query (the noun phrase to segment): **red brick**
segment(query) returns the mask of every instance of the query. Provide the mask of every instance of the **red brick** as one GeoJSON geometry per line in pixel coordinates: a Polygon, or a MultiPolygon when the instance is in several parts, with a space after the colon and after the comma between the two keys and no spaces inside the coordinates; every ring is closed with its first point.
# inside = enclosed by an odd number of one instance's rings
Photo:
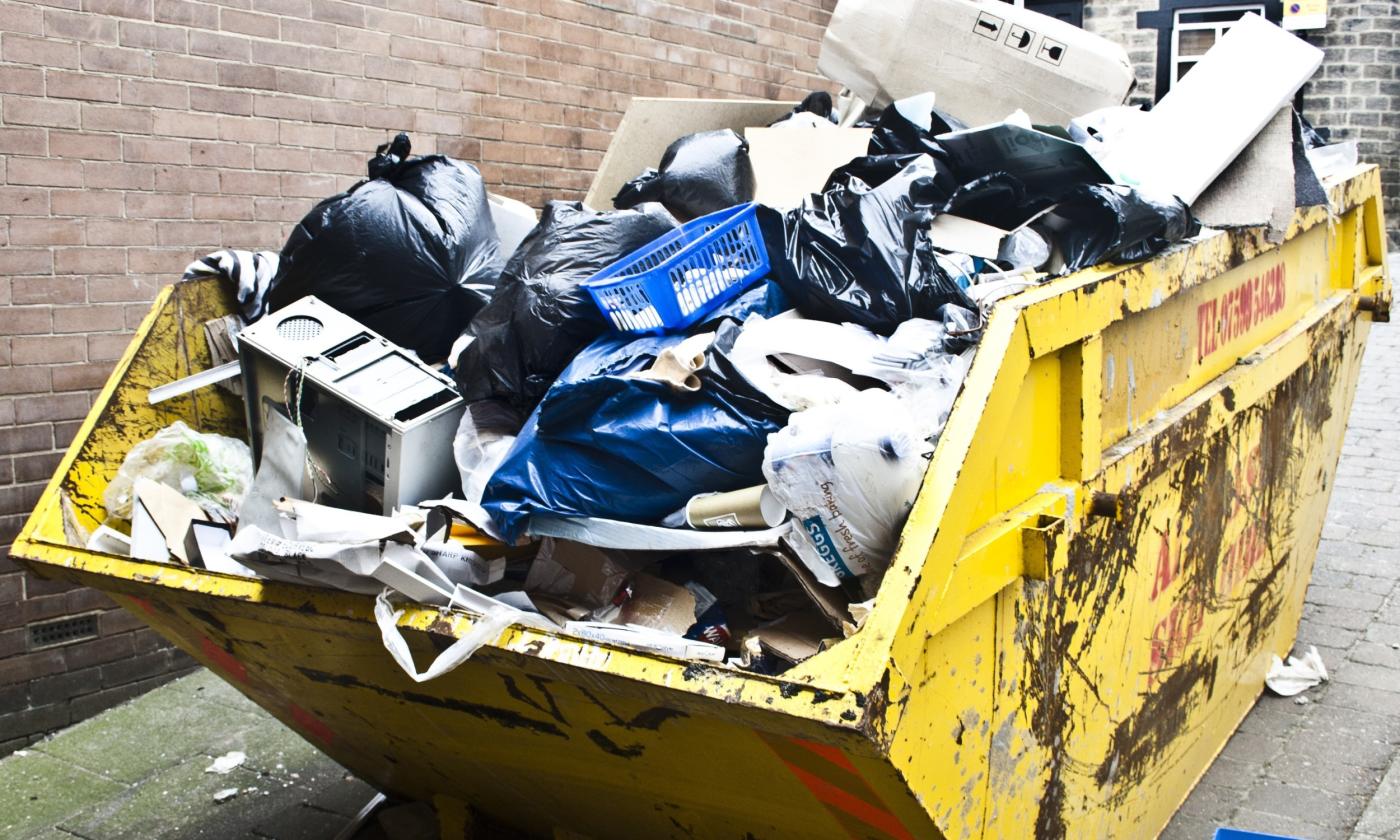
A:
{"type": "Polygon", "coordinates": [[[84,44],[81,51],[81,65],[84,70],[118,73],[127,75],[150,76],[152,67],[152,58],[148,52],[118,47],[108,47],[89,44],[84,44]]]}
{"type": "Polygon", "coordinates": [[[53,214],[59,216],[108,217],[122,215],[124,203],[122,192],[99,190],[53,190],[49,195],[53,214]]]}
{"type": "MultiPolygon", "coordinates": [[[[49,450],[53,448],[54,442],[51,424],[39,424],[37,425],[23,425],[10,428],[5,435],[0,435],[0,454],[14,454],[49,450]]],[[[8,539],[0,538],[0,543],[9,543],[8,539]]],[[[0,610],[0,624],[4,621],[3,614],[0,610]]]]}
{"type": "MultiPolygon", "coordinates": [[[[24,307],[11,305],[0,309],[0,334],[14,336],[29,334],[46,334],[52,331],[52,310],[47,307],[24,307]]],[[[44,251],[45,256],[51,258],[51,252],[44,251]]],[[[0,251],[0,258],[4,255],[6,251],[0,251]]]]}
{"type": "Polygon", "coordinates": [[[58,9],[46,9],[44,12],[45,34],[52,38],[58,38],[90,43],[116,44],[117,40],[117,21],[106,15],[88,14],[58,9]]]}
{"type": "Polygon", "coordinates": [[[218,124],[216,119],[209,115],[161,109],[154,112],[154,134],[158,136],[213,139],[218,137],[218,124]]]}
{"type": "MultiPolygon", "coordinates": [[[[51,452],[15,457],[14,464],[16,480],[20,482],[45,481],[51,478],[63,456],[63,452],[51,452]]],[[[22,409],[27,405],[34,405],[36,410],[41,406],[57,413],[65,413],[76,412],[75,419],[87,417],[89,398],[84,394],[62,394],[49,397],[42,400],[25,401],[20,404],[22,409]],[[76,397],[77,403],[71,408],[64,402],[76,397]]]]}
{"type": "Polygon", "coordinates": [[[193,30],[189,34],[189,50],[191,54],[213,58],[247,62],[251,60],[251,41],[245,37],[193,30]]]}
{"type": "Polygon", "coordinates": [[[14,304],[38,304],[63,305],[87,303],[87,289],[85,279],[80,277],[50,276],[12,278],[14,304]]]}
{"type": "Polygon", "coordinates": [[[338,31],[346,31],[331,24],[291,18],[284,18],[281,22],[281,37],[284,42],[322,47],[337,47],[338,31]]]}
{"type": "Polygon", "coordinates": [[[221,62],[218,66],[218,81],[221,86],[232,88],[249,88],[265,90],[277,90],[277,72],[273,67],[229,62],[221,62]]]}
{"type": "MultiPolygon", "coordinates": [[[[12,245],[80,245],[84,243],[84,222],[78,219],[36,218],[22,217],[12,219],[10,223],[10,237],[12,245]]],[[[55,302],[53,301],[22,301],[17,294],[13,303],[55,302]]]]}
{"type": "MultiPolygon", "coordinates": [[[[278,141],[278,123],[274,120],[262,119],[250,117],[221,116],[217,118],[219,140],[264,143],[274,143],[278,141]]],[[[202,116],[201,119],[211,119],[202,116]]]]}
{"type": "Polygon", "coordinates": [[[82,127],[89,131],[113,131],[138,134],[149,134],[152,130],[152,118],[150,109],[125,106],[86,104],[81,105],[82,127]]]}
{"type": "MultiPolygon", "coordinates": [[[[20,423],[41,423],[46,420],[83,420],[91,406],[91,399],[84,393],[53,393],[45,398],[21,400],[20,405],[15,406],[15,422],[20,423]]],[[[39,466],[22,458],[14,458],[15,477],[22,482],[47,482],[63,455],[61,451],[43,455],[39,466]]],[[[56,371],[67,370],[68,365],[52,368],[56,371]]],[[[57,375],[55,375],[55,388],[57,388],[57,375]]]]}
{"type": "Polygon", "coordinates": [[[90,361],[114,360],[119,359],[130,343],[130,336],[123,334],[100,334],[87,336],[88,348],[88,357],[90,361]]]}
{"type": "Polygon", "coordinates": [[[269,222],[253,222],[223,222],[219,224],[219,239],[229,247],[252,250],[277,249],[286,238],[280,224],[269,222]]]}
{"type": "MultiPolygon", "coordinates": [[[[150,20],[152,16],[152,0],[83,0],[83,10],[103,15],[141,20],[150,20]]],[[[122,28],[125,29],[126,22],[122,21],[122,28]]],[[[133,45],[137,46],[152,46],[150,45],[133,45]]]]}
{"type": "MultiPolygon", "coordinates": [[[[127,257],[127,270],[139,274],[160,274],[165,277],[174,276],[178,277],[189,263],[203,255],[188,248],[133,248],[131,253],[127,257]]],[[[132,329],[137,329],[133,324],[132,329]]]]}
{"type": "Polygon", "coordinates": [[[155,183],[155,169],[151,165],[126,162],[105,162],[93,161],[84,163],[84,183],[88,188],[101,189],[145,190],[152,189],[155,183]]]}
{"type": "MultiPolygon", "coordinates": [[[[0,186],[0,207],[3,207],[10,216],[46,215],[49,213],[50,199],[50,191],[45,189],[26,187],[12,187],[0,186]]],[[[6,272],[0,272],[1,276],[6,272]]]]}
{"type": "Polygon", "coordinates": [[[188,166],[161,166],[156,168],[155,179],[155,190],[182,193],[215,193],[220,192],[218,174],[213,171],[193,168],[188,166]]]}
{"type": "Polygon", "coordinates": [[[68,157],[92,160],[119,160],[121,156],[120,137],[114,134],[98,134],[52,130],[49,134],[49,146],[51,154],[57,157],[68,157]]]}
{"type": "Polygon", "coordinates": [[[181,55],[158,53],[155,57],[155,70],[154,75],[158,78],[184,81],[205,84],[213,84],[217,82],[217,62],[211,59],[181,55]]]}
{"type": "Polygon", "coordinates": [[[309,154],[306,150],[280,147],[257,147],[254,152],[254,163],[257,169],[262,170],[305,172],[309,170],[310,162],[309,154]]]}
{"type": "Polygon", "coordinates": [[[189,218],[191,214],[191,196],[187,194],[139,193],[128,193],[125,197],[125,213],[129,219],[170,219],[189,218]]]}
{"type": "MultiPolygon", "coordinates": [[[[0,369],[0,394],[10,395],[48,392],[51,387],[51,371],[48,367],[30,366],[13,366],[0,369]]],[[[0,509],[0,513],[13,513],[22,511],[0,509]]],[[[0,488],[1,494],[5,488],[0,488]]]]}
{"type": "Polygon", "coordinates": [[[121,100],[124,105],[147,105],[160,108],[177,109],[187,109],[189,104],[188,86],[182,84],[131,79],[123,79],[121,87],[121,100]]]}
{"type": "Polygon", "coordinates": [[[43,31],[42,9],[31,6],[12,4],[0,5],[0,31],[7,32],[40,35],[43,31]]]}
{"type": "Polygon", "coordinates": [[[103,362],[57,366],[52,368],[53,390],[57,392],[80,390],[91,390],[100,388],[108,381],[113,365],[103,362]]]}
{"type": "Polygon", "coordinates": [[[153,17],[156,22],[175,24],[206,29],[215,29],[218,25],[219,10],[216,6],[182,0],[154,0],[153,17]]]}
{"type": "Polygon", "coordinates": [[[83,186],[83,165],[81,161],[49,158],[16,158],[8,159],[7,169],[9,182],[16,185],[74,187],[83,186]]]}
{"type": "Polygon", "coordinates": [[[229,220],[250,221],[254,220],[254,199],[249,196],[194,196],[194,214],[195,219],[210,220],[229,220]]]}
{"type": "Polygon", "coordinates": [[[191,87],[190,92],[190,106],[193,110],[217,113],[223,115],[240,115],[245,116],[253,114],[253,96],[246,92],[207,88],[191,87]]]}
{"type": "MultiPolygon", "coordinates": [[[[114,331],[124,329],[125,324],[122,305],[104,305],[70,308],[57,308],[52,311],[53,321],[53,332],[58,333],[81,333],[114,331]]],[[[106,265],[107,270],[111,270],[111,264],[106,265]]],[[[93,273],[101,273],[102,269],[98,269],[93,273]]]]}
{"type": "Polygon", "coordinates": [[[90,219],[87,223],[87,244],[95,246],[109,245],[116,246],[138,246],[155,244],[155,222],[142,219],[90,219]]]}
{"type": "Polygon", "coordinates": [[[310,61],[313,50],[304,45],[279,42],[260,42],[257,46],[256,61],[261,64],[269,65],[280,68],[289,68],[304,69],[310,66],[310,61]]]}
{"type": "Polygon", "coordinates": [[[123,159],[128,162],[147,163],[188,164],[190,160],[190,144],[188,140],[177,139],[135,138],[123,138],[123,159]]]}
{"type": "Polygon", "coordinates": [[[311,0],[311,16],[313,20],[323,21],[353,27],[365,27],[365,9],[361,6],[339,0],[311,0]]]}
{"type": "MultiPolygon", "coordinates": [[[[169,276],[153,275],[125,274],[114,276],[96,276],[88,279],[88,298],[93,302],[149,302],[159,290],[173,279],[169,276]]],[[[89,349],[89,360],[95,361],[117,356],[93,355],[93,351],[89,349]]],[[[127,340],[123,339],[119,347],[124,347],[127,340]]],[[[119,348],[116,355],[120,355],[119,348]]]]}
{"type": "Polygon", "coordinates": [[[0,685],[22,683],[45,676],[63,672],[66,667],[60,650],[46,650],[0,660],[0,685]]]}
{"type": "Polygon", "coordinates": [[[81,72],[50,69],[45,72],[45,91],[48,96],[65,99],[111,102],[118,101],[119,86],[117,78],[98,76],[81,72]]]}
{"type": "MultiPolygon", "coordinates": [[[[188,43],[187,30],[181,27],[152,24],[136,21],[121,21],[119,29],[119,45],[133,48],[157,50],[167,52],[182,53],[187,50],[188,43]]],[[[150,0],[134,0],[138,3],[143,3],[150,9],[150,0]]],[[[159,70],[158,62],[156,76],[166,78],[159,70]]]]}
{"type": "Polygon", "coordinates": [[[9,66],[0,66],[0,93],[42,96],[44,92],[44,71],[37,67],[9,66]]]}
{"type": "MultiPolygon", "coordinates": [[[[120,248],[65,247],[54,250],[54,273],[65,274],[77,274],[110,273],[116,271],[124,271],[126,267],[125,251],[120,248]]],[[[74,330],[61,328],[70,310],[59,309],[54,312],[55,332],[69,332],[74,330]]]]}
{"type": "Polygon", "coordinates": [[[221,170],[219,174],[220,184],[220,192],[225,194],[263,196],[276,196],[281,194],[281,181],[278,174],[236,170],[221,170]]]}
{"type": "Polygon", "coordinates": [[[34,65],[45,67],[59,67],[75,69],[79,66],[80,53],[78,45],[54,40],[11,33],[4,33],[0,38],[0,47],[7,62],[34,65]]]}
{"type": "Polygon", "coordinates": [[[47,154],[48,148],[46,140],[47,134],[43,129],[35,128],[14,128],[0,127],[0,149],[4,149],[5,155],[19,155],[42,156],[47,154]]]}
{"type": "Polygon", "coordinates": [[[265,38],[277,38],[281,29],[278,16],[242,11],[223,7],[219,13],[219,29],[265,38]]]}
{"type": "Polygon", "coordinates": [[[333,95],[334,80],[333,76],[322,73],[303,72],[298,70],[278,69],[276,73],[276,89],[282,92],[303,96],[322,97],[328,98],[333,95]]]}
{"type": "Polygon", "coordinates": [[[14,365],[49,364],[86,361],[87,343],[83,336],[63,336],[35,335],[33,336],[16,336],[13,340],[12,353],[14,365]]]}
{"type": "Polygon", "coordinates": [[[218,224],[201,221],[161,221],[157,223],[157,243],[162,246],[198,246],[211,248],[220,246],[218,224]]]}
{"type": "Polygon", "coordinates": [[[28,125],[53,127],[76,128],[80,126],[81,112],[79,103],[7,95],[0,98],[4,121],[10,125],[28,125]]]}

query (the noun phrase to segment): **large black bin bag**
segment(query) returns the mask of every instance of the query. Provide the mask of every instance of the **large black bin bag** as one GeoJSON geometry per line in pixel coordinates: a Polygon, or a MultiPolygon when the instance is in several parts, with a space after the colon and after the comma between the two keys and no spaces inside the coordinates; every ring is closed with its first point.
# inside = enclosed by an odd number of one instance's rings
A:
{"type": "Polygon", "coordinates": [[[498,238],[490,214],[484,182],[475,166],[439,155],[409,158],[410,140],[403,133],[381,148],[368,165],[369,178],[319,203],[296,227],[282,250],[280,266],[267,297],[270,312],[311,294],[429,362],[445,359],[454,340],[490,296],[502,267],[498,238]]]}

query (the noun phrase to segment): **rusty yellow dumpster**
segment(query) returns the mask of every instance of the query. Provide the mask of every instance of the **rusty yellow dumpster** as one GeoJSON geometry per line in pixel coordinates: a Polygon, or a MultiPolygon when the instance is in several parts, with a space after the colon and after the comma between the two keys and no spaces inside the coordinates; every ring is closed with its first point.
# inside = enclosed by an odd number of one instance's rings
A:
{"type": "MultiPolygon", "coordinates": [[[[1211,232],[1146,264],[1081,271],[998,302],[871,613],[857,633],[778,677],[672,659],[514,626],[454,671],[427,683],[413,683],[385,652],[368,597],[121,558],[73,547],[104,518],[102,492],[131,445],[178,418],[206,431],[243,434],[238,400],[214,388],[150,407],[147,389],[210,366],[200,323],[232,310],[233,300],[214,282],[188,282],[163,290],[12,550],[31,571],[101,589],[344,765],[394,796],[437,802],[441,814],[485,818],[540,835],[559,829],[590,837],[904,838],[1150,836],[1160,831],[1259,694],[1270,657],[1292,646],[1369,327],[1389,314],[1378,171],[1364,167],[1329,185],[1331,206],[1300,210],[1278,245],[1258,231],[1211,232]]],[[[471,613],[411,608],[399,622],[423,660],[473,625],[471,613]]]]}

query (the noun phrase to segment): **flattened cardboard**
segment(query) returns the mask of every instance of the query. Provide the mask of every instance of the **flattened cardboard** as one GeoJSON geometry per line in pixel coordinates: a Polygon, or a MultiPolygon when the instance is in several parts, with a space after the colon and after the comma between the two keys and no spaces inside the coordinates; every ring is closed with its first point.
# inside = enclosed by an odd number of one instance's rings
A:
{"type": "Polygon", "coordinates": [[[632,596],[622,607],[616,623],[645,627],[682,636],[695,622],[696,597],[687,588],[641,572],[635,576],[631,582],[632,596]]]}
{"type": "Polygon", "coordinates": [[[939,108],[971,125],[997,121],[1020,107],[1034,122],[1063,125],[1076,115],[1123,102],[1131,90],[1135,76],[1127,54],[1120,45],[1054,18],[1008,4],[951,0],[840,0],[822,40],[818,69],[827,77],[850,88],[856,96],[877,107],[932,90],[939,108]]]}
{"type": "Polygon", "coordinates": [[[749,155],[756,181],[755,201],[781,210],[796,207],[811,193],[820,192],[831,172],[856,158],[866,154],[872,129],[859,128],[838,128],[829,124],[825,127],[803,129],[748,127],[742,132],[749,145],[749,155]]]}
{"type": "Polygon", "coordinates": [[[751,631],[748,638],[756,639],[763,652],[773,655],[794,664],[799,663],[826,648],[825,640],[840,637],[833,633],[825,618],[819,612],[809,609],[785,616],[751,631]]]}
{"type": "Polygon", "coordinates": [[[1192,205],[1292,98],[1319,67],[1323,52],[1255,14],[1245,14],[1145,116],[1135,121],[1105,151],[1105,166],[1120,183],[1141,187],[1150,192],[1175,195],[1192,205]]]}
{"type": "Polygon", "coordinates": [[[658,166],[667,147],[677,139],[697,132],[727,128],[742,133],[747,126],[766,126],[789,113],[798,102],[790,101],[662,98],[634,97],[617,128],[585,198],[585,204],[593,209],[612,210],[612,200],[622,186],[648,168],[658,166]]]}
{"type": "Polygon", "coordinates": [[[166,563],[171,555],[181,564],[190,565],[190,556],[186,549],[185,539],[192,522],[198,520],[208,521],[208,517],[198,505],[171,487],[145,478],[137,478],[133,486],[132,557],[166,563]],[[159,544],[163,542],[166,550],[163,554],[159,544]]]}

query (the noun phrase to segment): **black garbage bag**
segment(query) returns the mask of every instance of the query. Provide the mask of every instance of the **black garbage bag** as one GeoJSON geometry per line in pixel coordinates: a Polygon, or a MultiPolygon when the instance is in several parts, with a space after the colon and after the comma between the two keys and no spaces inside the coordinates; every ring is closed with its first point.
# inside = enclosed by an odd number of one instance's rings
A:
{"type": "Polygon", "coordinates": [[[484,399],[502,399],[523,416],[529,413],[576,354],[611,326],[580,283],[623,257],[676,228],[676,221],[658,204],[643,204],[637,210],[593,211],[579,202],[551,201],[545,207],[537,226],[527,235],[506,264],[492,298],[471,321],[464,333],[473,339],[457,360],[455,374],[459,389],[468,402],[484,399]]]}
{"type": "Polygon", "coordinates": [[[649,169],[622,187],[613,202],[616,209],[629,209],[645,202],[659,202],[682,222],[753,200],[755,181],[746,141],[730,128],[693,134],[680,138],[668,147],[660,163],[659,170],[649,169]]]}
{"type": "Polygon", "coordinates": [[[926,168],[931,178],[929,203],[940,204],[957,191],[959,183],[949,167],[938,159],[917,153],[905,154],[871,155],[855,158],[831,172],[822,192],[838,187],[850,188],[854,181],[859,181],[863,188],[877,188],[900,173],[918,158],[925,157],[928,161],[926,168]]]}
{"type": "Polygon", "coordinates": [[[788,114],[770,124],[777,125],[792,118],[796,115],[807,113],[834,123],[836,119],[832,97],[827,91],[813,91],[805,96],[803,100],[788,114]]]}
{"type": "Polygon", "coordinates": [[[1058,243],[1066,261],[1065,274],[1102,263],[1129,263],[1154,257],[1175,243],[1200,233],[1200,226],[1186,204],[1173,196],[1163,200],[1151,198],[1129,187],[1118,185],[1082,185],[1061,200],[1053,212],[1059,232],[1058,243]]]}
{"type": "Polygon", "coordinates": [[[926,227],[934,208],[915,198],[935,195],[938,170],[929,156],[919,155],[897,175],[874,189],[855,179],[807,199],[801,207],[780,215],[765,209],[758,217],[770,254],[773,276],[795,308],[806,317],[829,321],[855,323],[887,336],[901,323],[915,317],[933,318],[938,308],[950,302],[969,309],[976,308],[959,285],[939,266],[927,241],[926,227]]]}
{"type": "Polygon", "coordinates": [[[409,158],[410,140],[401,133],[368,162],[369,179],[319,203],[295,228],[282,250],[279,268],[266,297],[269,312],[312,294],[395,343],[412,350],[428,362],[446,358],[453,341],[490,296],[503,262],[481,175],[473,165],[438,155],[409,158]]]}
{"type": "Polygon", "coordinates": [[[938,135],[967,128],[965,124],[953,116],[933,107],[933,94],[923,94],[893,102],[885,108],[874,122],[868,149],[870,155],[925,153],[937,158],[942,157],[943,149],[934,138],[938,135]]]}
{"type": "Polygon", "coordinates": [[[702,492],[735,490],[763,483],[762,463],[767,437],[787,424],[789,412],[769,400],[738,373],[727,357],[739,330],[732,320],[721,325],[698,374],[700,389],[680,392],[659,381],[629,376],[649,368],[660,352],[685,340],[682,335],[636,337],[606,334],[583,351],[548,392],[485,487],[482,504],[507,540],[519,538],[535,515],[590,517],[652,523],[681,508],[691,496],[702,492]]]}

